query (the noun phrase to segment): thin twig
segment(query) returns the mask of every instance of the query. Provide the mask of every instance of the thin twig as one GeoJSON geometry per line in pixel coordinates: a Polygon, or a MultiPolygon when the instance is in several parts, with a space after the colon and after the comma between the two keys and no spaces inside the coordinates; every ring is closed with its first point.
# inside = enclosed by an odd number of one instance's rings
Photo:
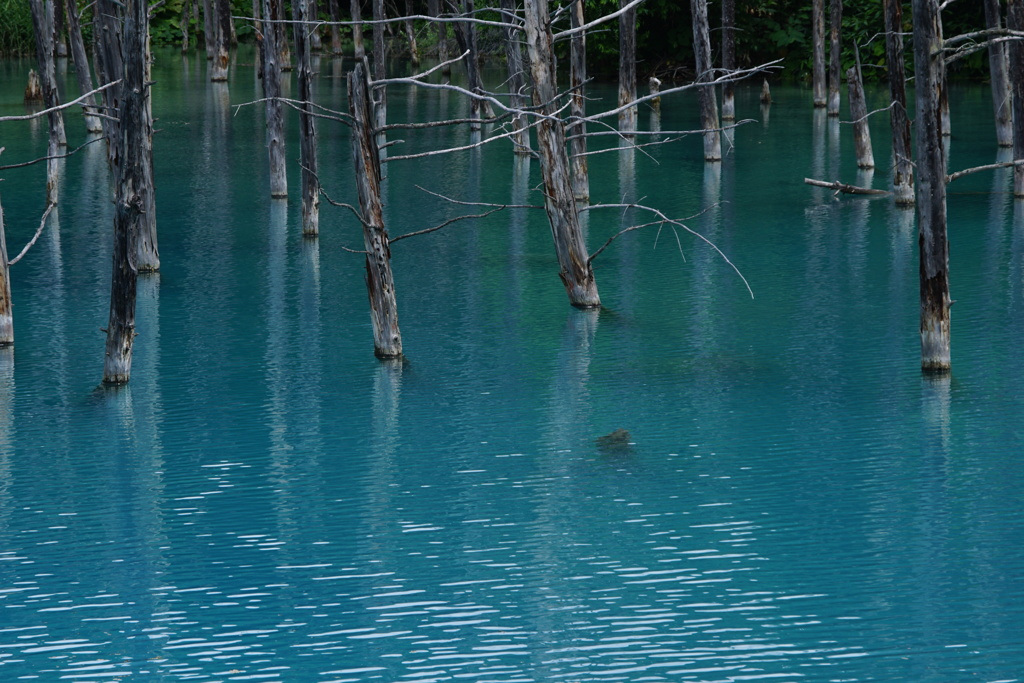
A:
{"type": "Polygon", "coordinates": [[[500,209],[513,208],[544,209],[545,207],[541,205],[523,205],[503,204],[480,202],[473,202],[454,199],[436,192],[431,191],[419,185],[415,185],[416,188],[426,193],[454,204],[470,206],[496,207],[500,209]]]}
{"type": "Polygon", "coordinates": [[[49,214],[56,205],[56,204],[52,202],[48,204],[42,216],[39,226],[33,237],[25,246],[18,255],[8,262],[8,266],[16,264],[29,250],[36,242],[40,236],[46,224],[49,214]]]}
{"type": "Polygon", "coordinates": [[[40,157],[31,161],[23,162],[15,164],[0,166],[0,170],[5,170],[23,167],[35,164],[44,161],[67,158],[71,156],[90,144],[106,139],[100,136],[90,140],[73,150],[64,154],[40,157]]]}
{"type": "Polygon", "coordinates": [[[395,242],[406,238],[430,233],[441,229],[451,224],[461,220],[483,218],[501,210],[507,207],[500,206],[484,213],[480,214],[460,216],[450,219],[436,226],[429,228],[404,234],[390,239],[389,243],[393,244],[395,242]]]}
{"type": "Polygon", "coordinates": [[[93,95],[122,82],[120,78],[84,94],[72,101],[47,109],[31,114],[16,116],[8,116],[0,117],[0,122],[19,121],[29,120],[41,117],[55,111],[62,110],[73,106],[79,103],[93,95]]]}

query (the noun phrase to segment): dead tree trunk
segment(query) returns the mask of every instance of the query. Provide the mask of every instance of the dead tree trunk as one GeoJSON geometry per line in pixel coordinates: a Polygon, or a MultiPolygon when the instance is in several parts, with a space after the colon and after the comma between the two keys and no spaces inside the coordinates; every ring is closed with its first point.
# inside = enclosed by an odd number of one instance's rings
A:
{"type": "MultiPolygon", "coordinates": [[[[582,203],[589,203],[589,184],[586,137],[586,124],[583,119],[586,115],[586,107],[584,90],[586,79],[586,57],[585,32],[581,31],[572,35],[571,50],[571,92],[570,123],[565,130],[569,138],[572,182],[575,199],[582,203]]],[[[576,29],[584,25],[584,0],[573,0],[570,11],[571,27],[576,29]]]]}
{"type": "Polygon", "coordinates": [[[366,255],[365,263],[366,279],[374,338],[375,356],[384,359],[401,357],[402,344],[399,326],[394,284],[390,261],[390,250],[388,234],[383,218],[380,190],[381,177],[379,151],[375,140],[372,105],[370,100],[368,67],[364,61],[358,61],[348,78],[348,96],[350,111],[353,118],[352,141],[357,187],[366,255]]]}
{"type": "Polygon", "coordinates": [[[230,56],[229,51],[232,22],[230,0],[216,0],[216,11],[215,52],[210,73],[211,82],[223,82],[228,80],[228,71],[230,56]]]}
{"type": "Polygon", "coordinates": [[[204,44],[207,60],[213,60],[215,55],[216,43],[217,23],[214,11],[214,4],[217,0],[203,0],[203,8],[204,44]]]}
{"type": "MultiPolygon", "coordinates": [[[[506,57],[508,76],[508,86],[510,94],[510,104],[513,109],[521,111],[527,106],[526,89],[526,82],[523,62],[520,36],[521,30],[513,25],[513,19],[515,8],[514,0],[501,0],[501,8],[504,14],[503,20],[508,24],[504,27],[506,57]]],[[[515,153],[521,155],[527,155],[531,153],[529,136],[525,116],[521,113],[515,113],[512,119],[512,123],[515,134],[512,138],[515,153]]]]}
{"type": "Polygon", "coordinates": [[[914,174],[911,149],[912,136],[907,107],[905,66],[904,61],[904,47],[902,35],[902,2],[898,0],[884,0],[884,7],[886,38],[886,53],[891,100],[890,117],[894,165],[893,178],[894,201],[898,205],[911,205],[915,203],[914,182],[914,174]]]}
{"type": "MultiPolygon", "coordinates": [[[[322,53],[322,39],[320,33],[320,28],[318,23],[313,23],[307,28],[308,34],[308,43],[310,52],[317,54],[322,53]]],[[[310,21],[318,22],[318,9],[317,0],[308,0],[307,15],[310,21]]]]}
{"type": "MultiPolygon", "coordinates": [[[[1024,159],[1024,43],[1017,40],[1009,43],[1009,74],[1013,89],[1012,96],[1012,113],[1013,129],[1012,133],[1014,154],[1014,159],[1024,159]]],[[[1024,32],[1024,0],[1009,0],[1007,7],[1007,27],[1011,30],[1024,32]]],[[[1024,166],[1014,166],[1014,196],[1024,198],[1024,166]]]]}
{"type": "Polygon", "coordinates": [[[9,276],[9,268],[2,206],[0,206],[0,347],[8,346],[14,343],[12,307],[12,299],[9,276]]]}
{"type": "Polygon", "coordinates": [[[420,58],[414,23],[411,17],[413,13],[413,4],[412,0],[406,0],[405,5],[406,16],[405,25],[406,32],[409,45],[411,63],[419,66],[420,58]]]}
{"type": "MultiPolygon", "coordinates": [[[[1000,147],[1009,147],[1013,145],[1013,139],[1010,84],[1007,73],[1007,49],[1004,43],[992,43],[988,49],[991,88],[992,93],[997,142],[1000,147]]],[[[998,30],[1002,25],[999,0],[983,0],[986,24],[988,30],[998,30]]]]}
{"type": "Polygon", "coordinates": [[[365,49],[363,32],[361,20],[361,0],[350,0],[350,10],[352,25],[354,52],[355,59],[358,61],[362,60],[365,55],[365,49]]]}
{"type": "MultiPolygon", "coordinates": [[[[372,30],[373,42],[373,80],[382,80],[386,78],[386,58],[385,27],[383,23],[386,17],[386,12],[384,0],[373,0],[373,16],[374,22],[372,30]]],[[[374,87],[372,94],[374,106],[374,126],[379,132],[386,124],[386,117],[387,99],[386,86],[379,85],[374,87]]],[[[384,135],[381,131],[377,136],[378,145],[384,145],[384,135]]]]}
{"type": "MultiPolygon", "coordinates": [[[[72,56],[79,88],[83,94],[93,90],[91,72],[81,30],[80,19],[76,0],[67,0],[66,12],[72,56]]],[[[84,110],[86,128],[89,133],[98,133],[102,131],[100,120],[96,115],[95,102],[94,97],[90,97],[81,104],[84,110]]]]}
{"type": "MultiPolygon", "coordinates": [[[[338,55],[342,53],[342,46],[340,28],[338,24],[332,23],[330,28],[331,54],[338,55]]],[[[339,0],[329,0],[329,11],[332,22],[341,22],[341,16],[339,0]]]]}
{"type": "Polygon", "coordinates": [[[828,116],[838,116],[840,108],[841,50],[841,28],[843,4],[842,0],[831,0],[830,7],[830,41],[829,90],[827,112],[828,116]]]}
{"type": "Polygon", "coordinates": [[[263,92],[266,99],[265,109],[266,123],[266,143],[268,151],[270,186],[271,198],[284,198],[288,195],[285,156],[285,130],[282,105],[279,99],[281,95],[281,76],[276,36],[277,32],[270,22],[272,17],[271,0],[262,0],[262,10],[265,30],[260,43],[262,58],[263,92]]]}
{"type": "MultiPolygon", "coordinates": [[[[29,0],[36,38],[36,48],[40,82],[45,106],[49,109],[59,106],[60,102],[56,83],[53,35],[53,0],[29,0]]],[[[52,110],[48,113],[49,131],[48,156],[53,157],[60,153],[60,148],[67,145],[62,110],[52,110]]],[[[53,160],[47,163],[47,202],[56,203],[58,195],[58,166],[53,160]]]]}
{"type": "Polygon", "coordinates": [[[68,50],[65,38],[66,32],[66,21],[63,2],[60,0],[55,0],[54,11],[54,53],[57,58],[68,58],[68,50]]]}
{"type": "Polygon", "coordinates": [[[276,41],[279,67],[282,72],[289,72],[293,70],[289,45],[284,4],[284,0],[272,0],[271,9],[273,17],[275,21],[274,27],[276,31],[276,41]]]}
{"type": "Polygon", "coordinates": [[[850,102],[850,111],[853,122],[854,136],[854,144],[858,167],[864,169],[875,168],[868,119],[868,113],[863,86],[860,61],[858,53],[854,66],[847,71],[847,78],[850,102]]]}
{"type": "Polygon", "coordinates": [[[547,0],[525,0],[525,28],[530,67],[534,87],[533,100],[541,115],[546,116],[537,125],[537,135],[544,189],[545,203],[560,268],[560,275],[572,305],[581,308],[599,308],[600,302],[596,282],[584,242],[571,182],[564,127],[562,121],[551,116],[556,108],[557,85],[547,0]]]}
{"type": "MultiPolygon", "coordinates": [[[[722,66],[725,71],[729,72],[735,69],[735,0],[723,0],[722,5],[722,66]]],[[[722,89],[722,121],[735,121],[735,106],[734,83],[730,81],[723,84],[722,89]]]]}
{"type": "Polygon", "coordinates": [[[145,208],[149,203],[146,197],[153,189],[146,184],[149,177],[145,167],[148,162],[146,121],[148,108],[149,86],[146,80],[146,37],[148,33],[148,8],[145,0],[127,0],[123,38],[125,71],[123,89],[124,100],[120,112],[123,147],[123,158],[119,169],[115,203],[113,264],[110,307],[103,381],[108,384],[123,384],[129,380],[135,331],[135,309],[137,274],[135,263],[136,241],[141,225],[145,208]]]}
{"type": "Polygon", "coordinates": [[[137,271],[150,273],[158,271],[160,266],[158,247],[155,198],[155,186],[153,172],[153,147],[152,143],[153,129],[152,100],[150,96],[149,85],[152,81],[150,50],[150,40],[147,21],[146,34],[144,38],[145,46],[145,60],[144,83],[146,83],[146,109],[144,113],[143,126],[145,133],[145,158],[142,168],[145,174],[144,182],[149,191],[142,195],[146,202],[142,209],[142,214],[137,242],[136,259],[137,271]]]}
{"type": "MultiPolygon", "coordinates": [[[[121,80],[124,74],[121,43],[120,11],[114,0],[97,0],[94,21],[95,44],[97,73],[99,84],[104,85],[121,80]]],[[[104,107],[108,115],[101,120],[107,141],[108,151],[108,161],[112,168],[117,168],[120,162],[120,127],[117,113],[120,109],[123,83],[103,90],[104,107]]]]}
{"type": "Polygon", "coordinates": [[[187,0],[183,5],[181,23],[182,41],[181,52],[186,54],[189,50],[189,30],[191,4],[187,0]]]}
{"type": "Polygon", "coordinates": [[[913,0],[913,18],[916,94],[916,124],[919,239],[921,364],[924,371],[948,372],[950,368],[950,308],[946,200],[946,174],[941,127],[941,105],[945,82],[942,30],[938,0],[913,0]]]}
{"type": "MultiPolygon", "coordinates": [[[[439,62],[446,62],[449,58],[448,46],[447,23],[438,21],[434,23],[436,35],[439,62]]],[[[441,12],[440,5],[440,0],[428,0],[428,14],[433,17],[439,17],[441,12]]],[[[450,75],[450,65],[446,65],[441,69],[445,75],[450,75]]],[[[507,16],[505,20],[511,20],[507,16]]]]}
{"type": "Polygon", "coordinates": [[[294,37],[299,69],[298,77],[300,106],[299,115],[300,141],[300,160],[302,184],[302,210],[303,236],[314,237],[318,236],[319,198],[319,186],[317,176],[316,138],[315,121],[312,110],[313,94],[313,78],[311,52],[312,46],[307,39],[309,22],[315,18],[310,12],[310,0],[292,0],[295,23],[294,37]]]}
{"type": "MultiPolygon", "coordinates": [[[[697,73],[697,82],[707,83],[713,80],[712,76],[713,65],[711,54],[707,8],[707,0],[691,0],[691,8],[693,19],[694,48],[697,73]]],[[[715,87],[706,85],[698,88],[698,98],[701,112],[702,126],[704,130],[704,161],[721,161],[721,145],[715,87]]]]}
{"type": "MultiPolygon", "coordinates": [[[[468,90],[481,95],[483,91],[475,24],[468,22],[460,22],[455,25],[456,38],[459,44],[460,50],[469,52],[465,60],[468,90]]],[[[470,125],[470,130],[480,130],[480,118],[493,118],[493,111],[486,101],[473,98],[471,102],[471,114],[470,118],[474,120],[470,125]]],[[[474,0],[462,0],[462,12],[467,17],[472,17],[475,10],[474,0]]]]}
{"type": "Polygon", "coordinates": [[[813,0],[812,9],[812,40],[813,60],[812,83],[814,107],[825,107],[827,103],[827,92],[825,58],[825,15],[824,0],[813,0]]]}
{"type": "MultiPolygon", "coordinates": [[[[619,16],[619,79],[618,106],[622,107],[637,99],[636,30],[636,11],[634,7],[619,16]]],[[[618,118],[619,131],[631,139],[637,128],[637,106],[631,106],[619,113],[618,118]]],[[[628,0],[619,0],[620,9],[628,4],[628,0]]]]}

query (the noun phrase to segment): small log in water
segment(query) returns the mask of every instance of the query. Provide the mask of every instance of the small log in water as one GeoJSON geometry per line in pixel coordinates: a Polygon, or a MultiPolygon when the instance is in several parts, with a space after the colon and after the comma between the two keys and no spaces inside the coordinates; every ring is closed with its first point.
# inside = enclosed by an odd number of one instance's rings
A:
{"type": "Polygon", "coordinates": [[[847,78],[850,102],[850,111],[853,121],[855,153],[858,167],[863,169],[874,168],[875,164],[873,156],[868,119],[868,113],[863,86],[860,65],[859,54],[855,66],[850,68],[847,72],[847,78]]]}
{"type": "MultiPolygon", "coordinates": [[[[619,77],[618,106],[622,107],[637,99],[636,68],[636,11],[633,7],[619,16],[619,77]]],[[[618,130],[631,139],[631,134],[637,130],[637,108],[633,106],[622,110],[618,116],[618,130]]],[[[628,0],[619,0],[619,9],[629,4],[628,0]]]]}
{"type": "Polygon", "coordinates": [[[912,137],[911,126],[907,110],[906,81],[902,32],[902,3],[898,0],[883,0],[886,32],[886,56],[891,99],[890,114],[894,168],[893,173],[894,202],[898,205],[908,206],[915,203],[914,176],[911,147],[912,137]]]}
{"type": "Polygon", "coordinates": [[[946,89],[941,19],[937,0],[913,0],[916,109],[915,125],[917,148],[916,170],[919,193],[917,199],[919,232],[920,318],[921,355],[922,371],[948,372],[950,368],[950,309],[946,199],[946,177],[941,122],[943,93],[946,89]]]}
{"type": "Polygon", "coordinates": [[[215,49],[210,72],[210,81],[215,82],[224,82],[228,80],[228,71],[230,56],[229,50],[232,24],[230,0],[216,0],[216,30],[215,49]]]}
{"type": "MultiPolygon", "coordinates": [[[[87,93],[93,90],[91,72],[81,30],[79,13],[76,0],[67,0],[66,13],[69,32],[72,59],[74,64],[79,88],[82,93],[87,93]]],[[[95,115],[96,111],[94,98],[90,97],[82,103],[86,128],[89,133],[98,133],[102,131],[102,125],[99,118],[95,115]]]]}
{"type": "MultiPolygon", "coordinates": [[[[735,67],[735,0],[722,0],[722,68],[727,72],[732,71],[735,67]]],[[[735,105],[734,84],[731,80],[722,85],[722,121],[735,121],[735,105]]]]}
{"type": "Polygon", "coordinates": [[[137,275],[135,264],[136,241],[142,225],[143,212],[149,203],[145,194],[152,192],[145,167],[148,162],[146,120],[148,107],[149,85],[146,81],[146,37],[148,33],[148,8],[145,0],[127,0],[123,31],[124,65],[123,101],[120,112],[123,146],[116,190],[114,217],[114,240],[110,311],[107,333],[103,382],[109,384],[125,384],[130,378],[133,342],[135,335],[135,310],[137,275]]]}
{"type": "MultiPolygon", "coordinates": [[[[988,48],[991,87],[997,142],[1000,147],[1009,147],[1013,145],[1012,117],[1010,95],[1010,82],[1008,77],[1007,48],[1004,43],[992,43],[988,48]]],[[[999,30],[1002,25],[999,0],[983,0],[986,24],[988,30],[999,30]]]]}
{"type": "Polygon", "coordinates": [[[14,341],[11,290],[10,286],[8,257],[7,253],[3,211],[0,205],[0,347],[11,345],[14,341]]]}
{"type": "MultiPolygon", "coordinates": [[[[1012,111],[1014,159],[1024,159],[1024,43],[1018,40],[1010,42],[1008,50],[1009,60],[1009,75],[1012,86],[1012,111]]],[[[1024,0],[1009,0],[1007,7],[1007,28],[1016,31],[1024,31],[1024,0]]],[[[1014,170],[1014,196],[1024,198],[1024,167],[1018,166],[1014,170]]]]}
{"type": "Polygon", "coordinates": [[[841,28],[843,4],[842,0],[831,0],[830,7],[830,55],[827,112],[829,116],[838,116],[840,111],[841,46],[841,28]]]}
{"type": "MultiPolygon", "coordinates": [[[[521,111],[527,106],[526,87],[526,81],[522,55],[520,31],[509,22],[503,30],[505,34],[505,48],[508,78],[508,87],[510,95],[510,104],[512,108],[521,111]]],[[[527,155],[531,154],[529,133],[524,115],[520,113],[513,114],[512,123],[515,133],[512,138],[515,155],[527,155]]],[[[515,0],[501,0],[501,7],[508,17],[515,11],[515,0]]],[[[444,24],[438,23],[439,31],[444,24]]]]}
{"type": "MultiPolygon", "coordinates": [[[[707,0],[691,0],[691,7],[693,18],[694,47],[697,73],[697,82],[708,82],[713,80],[712,72],[713,66],[711,54],[707,8],[707,0]]],[[[720,161],[722,156],[715,87],[711,86],[703,86],[698,89],[698,97],[704,134],[704,161],[720,161]]]]}
{"type": "MultiPolygon", "coordinates": [[[[586,203],[590,200],[586,137],[586,123],[582,120],[586,115],[586,104],[584,90],[586,79],[586,57],[585,32],[582,31],[572,35],[570,48],[571,60],[570,76],[571,96],[570,114],[572,121],[565,131],[569,137],[571,169],[574,197],[579,202],[586,203]]],[[[577,28],[584,25],[584,0],[573,0],[570,12],[572,28],[577,28]]]]}
{"type": "Polygon", "coordinates": [[[266,30],[260,43],[261,59],[263,67],[263,90],[266,101],[265,105],[266,127],[266,144],[268,151],[270,187],[271,198],[285,198],[288,194],[285,155],[285,134],[282,103],[277,99],[281,96],[279,57],[275,31],[269,22],[271,17],[271,0],[262,0],[262,9],[266,30]]]}
{"type": "Polygon", "coordinates": [[[874,195],[879,196],[893,194],[889,191],[845,184],[838,181],[825,181],[809,178],[805,178],[804,183],[810,185],[834,190],[839,193],[858,195],[874,195]]]}
{"type": "Polygon", "coordinates": [[[370,306],[376,356],[383,359],[400,357],[403,353],[391,266],[388,233],[384,223],[380,192],[381,178],[379,152],[373,130],[373,115],[369,90],[368,68],[364,60],[358,62],[348,78],[348,95],[350,111],[353,118],[352,141],[357,186],[366,255],[366,282],[370,306]]]}
{"type": "Polygon", "coordinates": [[[307,23],[315,18],[310,11],[310,0],[292,0],[293,15],[296,22],[294,36],[299,69],[298,76],[300,106],[299,115],[300,145],[300,160],[302,184],[302,213],[303,235],[309,237],[317,237],[319,230],[319,183],[317,177],[316,137],[315,120],[312,111],[313,94],[312,45],[307,39],[307,23]]]}
{"type": "Polygon", "coordinates": [[[827,90],[825,60],[825,17],[824,0],[813,0],[812,7],[812,42],[813,60],[812,81],[813,99],[814,107],[825,107],[827,103],[827,90]]]}

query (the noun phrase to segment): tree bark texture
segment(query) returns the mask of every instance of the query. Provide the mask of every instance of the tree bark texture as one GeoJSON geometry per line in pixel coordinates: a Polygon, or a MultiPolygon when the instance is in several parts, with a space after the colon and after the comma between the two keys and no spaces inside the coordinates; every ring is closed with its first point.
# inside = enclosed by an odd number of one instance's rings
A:
{"type": "Polygon", "coordinates": [[[232,25],[230,0],[216,0],[216,32],[215,49],[210,77],[212,82],[223,82],[228,80],[228,71],[230,56],[229,50],[230,46],[231,27],[232,25]]]}
{"type": "Polygon", "coordinates": [[[858,167],[864,169],[875,168],[868,119],[868,113],[862,79],[859,56],[856,64],[847,71],[847,79],[850,102],[850,112],[853,123],[855,153],[858,167]]]}
{"type": "MultiPolygon", "coordinates": [[[[45,106],[51,108],[59,106],[60,100],[56,82],[53,33],[53,0],[29,0],[36,40],[36,52],[39,69],[39,75],[45,106]]],[[[63,146],[67,144],[62,111],[51,111],[48,116],[51,145],[54,140],[57,146],[63,146]]]]}
{"type": "MultiPolygon", "coordinates": [[[[506,58],[508,77],[508,86],[510,94],[510,104],[514,109],[522,110],[527,106],[526,89],[526,83],[521,44],[521,29],[513,26],[511,22],[511,16],[515,9],[514,0],[502,0],[500,5],[505,14],[504,20],[510,23],[504,29],[506,58]]],[[[512,123],[515,134],[512,138],[515,153],[521,155],[529,155],[531,151],[529,133],[525,116],[521,114],[513,114],[512,123]]]]}
{"type": "Polygon", "coordinates": [[[599,308],[600,302],[596,282],[586,249],[572,187],[563,121],[553,118],[557,90],[555,65],[547,0],[524,0],[526,40],[533,85],[533,100],[540,113],[548,117],[541,120],[536,128],[545,198],[545,205],[560,267],[560,276],[572,305],[581,308],[599,308]]]}
{"type": "MultiPolygon", "coordinates": [[[[565,130],[569,138],[569,148],[574,196],[578,202],[588,203],[590,198],[586,138],[586,123],[582,120],[586,115],[585,94],[584,90],[586,79],[586,56],[585,32],[573,33],[570,51],[571,57],[570,75],[571,79],[571,90],[570,123],[565,130]]],[[[584,25],[584,0],[573,0],[570,10],[571,24],[573,29],[584,25]]]]}
{"type": "Polygon", "coordinates": [[[270,187],[271,198],[286,198],[288,193],[285,154],[285,130],[282,104],[278,99],[281,95],[281,76],[276,31],[270,21],[271,15],[271,0],[262,0],[262,8],[265,30],[260,42],[263,70],[262,74],[263,90],[266,101],[265,105],[266,127],[266,144],[268,152],[270,187]]]}
{"type": "MultiPolygon", "coordinates": [[[[1013,136],[1010,85],[1008,76],[1007,47],[1005,43],[992,43],[988,49],[991,87],[997,140],[999,147],[1009,147],[1013,145],[1013,136]]],[[[983,0],[986,24],[986,28],[997,31],[1002,25],[999,0],[983,0]]]]}
{"type": "Polygon", "coordinates": [[[827,103],[827,94],[825,48],[825,15],[824,0],[813,0],[812,7],[812,40],[813,62],[812,81],[814,107],[825,107],[827,103]]]}
{"type": "MultiPolygon", "coordinates": [[[[1014,159],[1024,159],[1024,43],[1012,40],[1009,44],[1009,74],[1013,89],[1011,97],[1012,104],[1013,140],[1014,159]]],[[[1009,0],[1007,6],[1007,27],[1011,30],[1020,31],[1024,30],[1024,0],[1009,0]]],[[[1024,166],[1014,166],[1014,196],[1024,198],[1024,166]]]]}
{"type": "Polygon", "coordinates": [[[353,155],[366,255],[366,282],[370,306],[376,356],[383,359],[401,357],[402,345],[391,265],[388,233],[384,223],[380,192],[381,175],[379,153],[373,129],[373,111],[370,99],[368,67],[363,59],[357,62],[354,69],[348,76],[348,100],[353,122],[352,135],[353,155]]]}
{"type": "Polygon", "coordinates": [[[352,25],[354,51],[354,55],[357,61],[361,60],[365,55],[365,47],[361,19],[361,0],[350,0],[350,10],[352,25]]]}
{"type": "Polygon", "coordinates": [[[274,27],[276,30],[276,41],[279,67],[281,72],[289,72],[293,70],[289,43],[288,38],[284,0],[272,0],[271,7],[272,14],[275,21],[274,27]]]}
{"type": "MultiPolygon", "coordinates": [[[[735,69],[735,0],[722,0],[722,67],[727,72],[735,69]]],[[[722,85],[722,120],[731,121],[735,120],[735,106],[734,83],[728,81],[722,85]]]]}
{"type": "MultiPolygon", "coordinates": [[[[79,15],[76,0],[66,0],[66,14],[73,62],[80,91],[84,94],[93,90],[91,71],[82,35],[79,15]]],[[[102,124],[96,114],[94,97],[90,97],[81,104],[84,111],[86,128],[89,133],[98,133],[102,131],[102,124]]]]}
{"type": "Polygon", "coordinates": [[[950,371],[950,310],[946,200],[946,173],[941,126],[941,104],[945,87],[945,69],[941,51],[943,39],[938,0],[913,0],[913,21],[915,65],[917,168],[917,204],[919,228],[920,315],[921,363],[923,371],[946,372],[950,371]]]}
{"type": "MultiPolygon", "coordinates": [[[[636,10],[633,8],[619,16],[619,79],[618,106],[621,107],[637,99],[636,30],[636,10]]],[[[633,134],[637,129],[637,106],[632,106],[619,113],[618,118],[619,131],[625,134],[631,139],[633,134]]],[[[619,0],[619,9],[628,4],[628,0],[619,0]]]]}
{"type": "Polygon", "coordinates": [[[883,0],[884,4],[886,39],[886,54],[891,102],[890,117],[894,166],[893,175],[894,202],[898,205],[911,205],[915,203],[914,174],[912,159],[912,137],[911,126],[907,108],[905,62],[904,64],[904,45],[902,35],[902,2],[898,0],[883,0]]]}
{"type": "MultiPolygon", "coordinates": [[[[101,86],[123,79],[124,67],[122,59],[122,41],[120,21],[121,13],[114,0],[97,0],[94,19],[95,46],[98,81],[101,86]]],[[[108,116],[101,120],[107,140],[108,150],[108,161],[114,170],[120,165],[120,124],[117,115],[120,109],[123,87],[123,83],[111,86],[103,91],[104,106],[108,116]]]]}
{"type": "Polygon", "coordinates": [[[7,253],[3,211],[0,205],[0,347],[7,346],[14,343],[12,307],[12,298],[10,285],[8,257],[7,253]]]}
{"type": "MultiPolygon", "coordinates": [[[[712,81],[713,65],[711,54],[707,8],[707,0],[691,0],[691,8],[693,19],[694,48],[698,83],[706,83],[712,81]]],[[[704,157],[706,161],[721,161],[721,145],[715,87],[709,85],[698,88],[698,97],[704,134],[704,157]]]]}
{"type": "Polygon", "coordinates": [[[841,50],[841,32],[843,4],[842,0],[831,0],[830,5],[830,55],[827,112],[829,116],[838,116],[840,108],[841,50]]]}
{"type": "Polygon", "coordinates": [[[312,46],[307,38],[310,22],[315,18],[311,11],[311,0],[292,0],[293,15],[296,22],[294,31],[295,47],[299,69],[298,74],[299,96],[300,161],[302,185],[302,214],[303,236],[316,237],[319,231],[319,188],[317,172],[316,137],[315,120],[312,110],[313,95],[312,46]]]}
{"type": "Polygon", "coordinates": [[[217,0],[203,0],[203,24],[204,44],[207,60],[213,60],[215,55],[216,43],[217,23],[214,10],[214,4],[217,0]]]}
{"type": "Polygon", "coordinates": [[[120,112],[123,158],[119,170],[115,201],[113,262],[110,307],[103,381],[108,384],[126,384],[130,376],[135,325],[135,310],[137,275],[135,260],[137,238],[142,225],[144,208],[149,204],[146,195],[153,191],[147,183],[150,176],[146,171],[148,139],[147,120],[149,86],[146,81],[146,37],[148,33],[148,8],[145,0],[127,0],[123,33],[124,63],[123,103],[120,112]]]}

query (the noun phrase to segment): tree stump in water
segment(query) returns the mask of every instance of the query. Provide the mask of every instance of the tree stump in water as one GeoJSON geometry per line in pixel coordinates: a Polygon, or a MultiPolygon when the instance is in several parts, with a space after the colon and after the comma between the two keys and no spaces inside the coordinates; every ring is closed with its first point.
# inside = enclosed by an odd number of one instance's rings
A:
{"type": "Polygon", "coordinates": [[[28,75],[28,81],[24,93],[24,102],[27,104],[35,104],[43,102],[43,95],[38,73],[35,69],[30,69],[28,75]]]}

